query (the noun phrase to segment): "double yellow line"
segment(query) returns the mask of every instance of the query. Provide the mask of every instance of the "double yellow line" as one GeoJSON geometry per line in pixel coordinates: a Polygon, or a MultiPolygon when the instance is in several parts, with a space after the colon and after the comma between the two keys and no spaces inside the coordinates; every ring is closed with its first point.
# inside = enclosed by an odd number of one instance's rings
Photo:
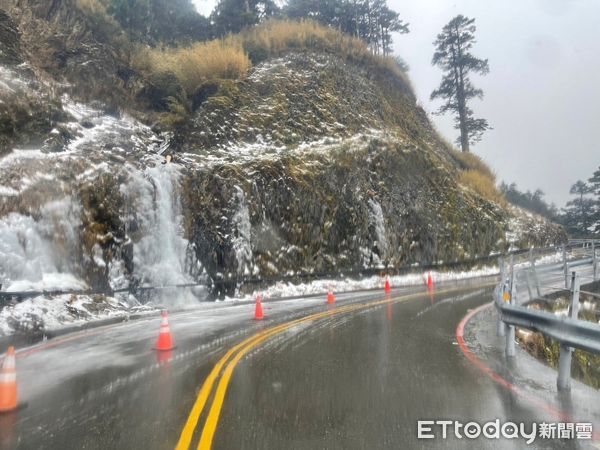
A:
{"type": "MultiPolygon", "coordinates": [[[[333,316],[352,312],[402,300],[423,296],[423,292],[373,302],[350,305],[314,314],[279,325],[260,332],[248,338],[231,348],[215,365],[203,384],[182,431],[175,450],[189,450],[199,420],[211,394],[216,381],[220,377],[200,438],[198,446],[198,450],[209,450],[212,445],[222,407],[233,372],[237,364],[246,354],[269,338],[282,333],[297,325],[333,316]]],[[[461,289],[450,289],[438,292],[438,294],[448,293],[461,289]]]]}

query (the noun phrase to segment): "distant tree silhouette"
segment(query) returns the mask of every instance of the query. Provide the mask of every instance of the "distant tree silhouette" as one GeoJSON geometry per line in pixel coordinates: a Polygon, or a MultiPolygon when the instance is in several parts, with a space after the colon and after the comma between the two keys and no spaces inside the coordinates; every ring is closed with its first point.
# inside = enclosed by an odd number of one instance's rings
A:
{"type": "Polygon", "coordinates": [[[563,222],[570,234],[578,236],[588,236],[593,231],[594,217],[594,209],[595,201],[588,196],[593,192],[593,188],[579,179],[570,189],[570,194],[576,197],[567,203],[563,216],[563,222]]]}
{"type": "Polygon", "coordinates": [[[389,8],[385,0],[289,0],[283,10],[286,15],[291,18],[308,18],[339,29],[344,32],[365,41],[375,54],[389,55],[392,51],[392,33],[409,33],[409,24],[400,19],[399,14],[389,8]]]}
{"type": "Polygon", "coordinates": [[[114,17],[134,40],[146,42],[153,45],[159,42],[170,44],[174,44],[206,39],[210,37],[209,23],[208,19],[199,14],[190,0],[108,0],[107,13],[114,17]]]}
{"type": "Polygon", "coordinates": [[[542,190],[538,189],[533,192],[529,191],[524,192],[520,191],[515,183],[507,184],[502,182],[500,186],[500,190],[508,201],[513,204],[520,207],[543,216],[551,220],[556,220],[559,214],[555,204],[548,204],[544,199],[545,194],[542,190]]]}
{"type": "Polygon", "coordinates": [[[210,17],[213,25],[213,31],[218,36],[223,36],[229,33],[236,33],[248,26],[254,25],[269,17],[276,15],[279,11],[279,9],[273,0],[220,0],[217,4],[210,17]]]}
{"type": "Polygon", "coordinates": [[[594,223],[594,231],[600,235],[600,167],[593,173],[592,177],[588,180],[594,204],[593,205],[593,214],[592,219],[594,223]]]}

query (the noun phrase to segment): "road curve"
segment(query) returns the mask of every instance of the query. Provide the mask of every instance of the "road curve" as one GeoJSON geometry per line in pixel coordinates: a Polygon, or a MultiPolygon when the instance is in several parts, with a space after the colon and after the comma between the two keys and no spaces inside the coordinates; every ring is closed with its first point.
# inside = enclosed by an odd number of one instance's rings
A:
{"type": "MultiPolygon", "coordinates": [[[[329,318],[326,322],[298,331],[288,338],[271,343],[240,364],[224,402],[213,444],[214,449],[249,448],[339,449],[450,448],[524,448],[525,440],[468,440],[454,438],[422,441],[417,439],[417,421],[421,419],[441,420],[450,419],[485,422],[496,420],[530,423],[553,420],[552,416],[535,405],[516,398],[512,392],[484,376],[460,352],[455,339],[455,328],[467,311],[489,301],[492,291],[488,288],[475,288],[457,292],[437,293],[434,299],[422,296],[329,318]]],[[[534,442],[530,448],[579,448],[573,442],[555,440],[534,442]]],[[[206,448],[201,436],[206,432],[206,424],[200,436],[198,448],[206,448]]]]}
{"type": "MultiPolygon", "coordinates": [[[[322,298],[265,304],[267,321],[252,322],[252,305],[207,307],[172,315],[171,324],[177,347],[172,353],[158,354],[152,349],[158,328],[159,319],[139,321],[66,337],[21,354],[17,364],[21,399],[26,405],[15,413],[0,416],[0,445],[4,448],[92,449],[251,448],[261,449],[300,448],[522,448],[524,442],[512,441],[416,440],[416,428],[418,419],[509,420],[516,421],[549,420],[546,412],[514,399],[514,395],[480,373],[461,353],[455,341],[454,330],[467,311],[491,300],[489,280],[469,287],[451,285],[439,286],[436,295],[428,295],[422,286],[395,291],[389,300],[379,293],[339,295],[335,307],[328,307],[322,298]]],[[[571,442],[553,441],[537,448],[574,448],[571,442]]]]}

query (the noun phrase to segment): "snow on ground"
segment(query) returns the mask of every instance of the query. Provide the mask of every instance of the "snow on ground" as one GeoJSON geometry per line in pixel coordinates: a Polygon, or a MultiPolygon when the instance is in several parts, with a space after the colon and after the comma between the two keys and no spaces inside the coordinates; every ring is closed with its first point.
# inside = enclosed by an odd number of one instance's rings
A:
{"type": "Polygon", "coordinates": [[[70,295],[59,295],[51,297],[41,296],[26,300],[17,304],[4,307],[0,312],[0,335],[10,335],[16,333],[29,333],[54,331],[68,326],[79,325],[92,321],[120,317],[124,319],[133,313],[157,311],[156,307],[148,306],[140,306],[130,307],[127,302],[121,301],[114,298],[102,296],[70,295]]]}
{"type": "MultiPolygon", "coordinates": [[[[58,330],[67,327],[114,318],[126,319],[132,314],[157,312],[161,307],[153,302],[142,306],[132,297],[119,299],[100,295],[69,295],[41,296],[4,307],[0,312],[0,335],[10,335],[16,333],[41,333],[58,330]]],[[[277,283],[261,292],[265,299],[315,295],[324,293],[330,289],[337,293],[359,290],[383,288],[385,279],[378,275],[360,280],[344,279],[319,280],[296,285],[289,283],[277,283]]],[[[494,275],[498,272],[497,267],[485,267],[471,271],[453,272],[431,271],[435,283],[494,275]]],[[[391,287],[422,285],[426,283],[427,273],[390,276],[391,287]]],[[[252,301],[257,293],[226,299],[226,301],[252,301]]],[[[218,305],[222,302],[210,303],[199,301],[195,307],[209,307],[218,305]]],[[[190,309],[189,305],[184,309],[190,309]]]]}
{"type": "MultiPolygon", "coordinates": [[[[553,263],[562,262],[563,256],[562,251],[557,251],[546,255],[535,258],[535,265],[538,266],[553,264],[553,263]]],[[[529,267],[531,263],[530,264],[529,256],[526,252],[516,257],[514,267],[518,269],[529,267]],[[521,262],[516,262],[518,260],[521,262]]],[[[505,259],[506,263],[508,264],[509,260],[505,259]]]]}
{"type": "MultiPolygon", "coordinates": [[[[359,290],[384,288],[385,278],[378,276],[373,276],[365,279],[332,279],[316,280],[308,283],[294,284],[287,282],[279,282],[259,293],[266,299],[287,297],[306,296],[324,293],[331,290],[335,293],[347,292],[359,290]]],[[[469,271],[453,272],[447,272],[431,271],[432,277],[435,283],[494,275],[498,273],[498,269],[495,265],[469,271]]],[[[426,284],[429,272],[390,276],[390,283],[392,288],[420,285],[426,284]]],[[[228,298],[229,301],[250,301],[260,292],[255,292],[236,298],[228,298]]]]}
{"type": "Polygon", "coordinates": [[[537,258],[535,262],[536,265],[541,265],[550,264],[558,262],[562,262],[563,256],[562,252],[558,251],[557,252],[537,258]]]}
{"type": "Polygon", "coordinates": [[[38,292],[45,291],[57,291],[80,290],[84,290],[88,288],[85,282],[81,280],[69,273],[43,273],[38,281],[31,281],[26,279],[14,281],[7,287],[6,292],[21,292],[34,291],[38,292]]]}
{"type": "Polygon", "coordinates": [[[24,90],[28,88],[28,82],[21,77],[13,70],[5,66],[0,65],[0,93],[7,93],[14,94],[20,91],[24,90]]]}
{"type": "Polygon", "coordinates": [[[256,142],[244,142],[240,141],[228,142],[225,146],[212,148],[209,152],[200,154],[188,153],[181,153],[176,157],[180,163],[198,168],[211,167],[226,163],[235,164],[245,164],[249,162],[264,161],[270,161],[287,154],[298,155],[314,154],[319,155],[327,155],[343,147],[347,152],[363,148],[370,140],[381,138],[392,135],[396,140],[400,140],[400,136],[372,128],[370,128],[347,137],[327,136],[320,139],[303,141],[295,145],[275,145],[269,136],[264,137],[259,135],[256,142]]]}

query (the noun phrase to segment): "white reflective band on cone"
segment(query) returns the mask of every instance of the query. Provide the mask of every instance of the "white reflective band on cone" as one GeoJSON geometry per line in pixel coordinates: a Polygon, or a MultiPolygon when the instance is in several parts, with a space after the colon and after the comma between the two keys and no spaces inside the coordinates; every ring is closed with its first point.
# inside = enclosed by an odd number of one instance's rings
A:
{"type": "Polygon", "coordinates": [[[0,383],[4,384],[7,383],[11,383],[16,382],[16,373],[14,372],[8,372],[6,373],[0,373],[0,383]]]}
{"type": "Polygon", "coordinates": [[[2,366],[2,369],[15,369],[16,365],[14,356],[6,356],[4,362],[2,366]]]}

